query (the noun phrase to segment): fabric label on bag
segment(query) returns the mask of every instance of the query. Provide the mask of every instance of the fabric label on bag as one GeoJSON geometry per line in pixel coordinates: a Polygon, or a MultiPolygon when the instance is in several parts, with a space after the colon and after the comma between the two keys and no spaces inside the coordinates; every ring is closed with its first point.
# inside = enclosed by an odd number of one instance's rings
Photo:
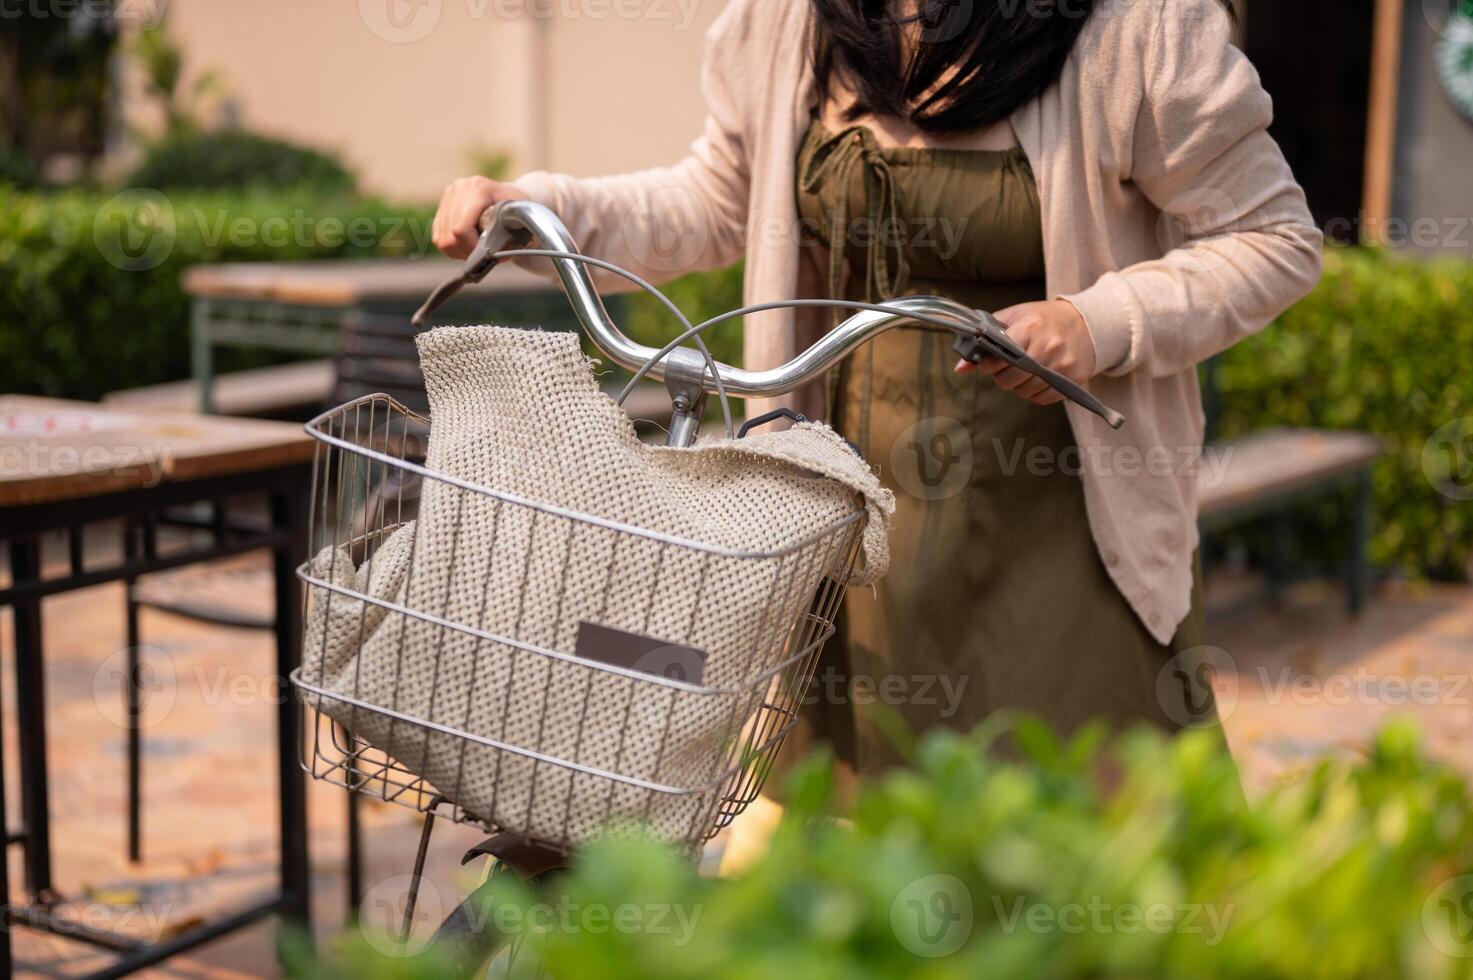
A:
{"type": "Polygon", "coordinates": [[[585,621],[579,621],[574,653],[578,656],[590,660],[695,685],[701,684],[707,657],[705,651],[585,621]]]}

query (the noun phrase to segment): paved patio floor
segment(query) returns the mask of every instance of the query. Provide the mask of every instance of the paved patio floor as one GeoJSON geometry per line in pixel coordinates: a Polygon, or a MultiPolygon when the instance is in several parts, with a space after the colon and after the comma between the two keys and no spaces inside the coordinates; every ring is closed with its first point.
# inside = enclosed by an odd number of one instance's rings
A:
{"type": "MultiPolygon", "coordinates": [[[[135,868],[125,860],[123,748],[118,668],[123,644],[122,587],[108,586],[49,600],[45,612],[56,870],[67,914],[149,937],[166,936],[221,913],[270,887],[275,849],[274,748],[271,722],[270,647],[265,633],[207,628],[161,614],[145,614],[146,661],[160,665],[158,693],[145,714],[145,861],[135,868]]],[[[1338,590],[1311,583],[1290,593],[1278,609],[1254,602],[1212,619],[1212,639],[1237,669],[1238,683],[1223,703],[1229,739],[1249,787],[1260,787],[1326,753],[1357,753],[1386,716],[1407,710],[1420,718],[1433,751],[1473,773],[1473,588],[1391,586],[1380,591],[1360,619],[1348,620],[1338,590]]],[[[368,918],[383,921],[398,907],[418,832],[418,818],[406,809],[366,804],[368,918]]],[[[340,789],[314,783],[310,793],[314,906],[319,933],[328,936],[343,926],[344,801],[340,789]]],[[[144,976],[228,978],[274,976],[273,925],[267,922],[170,963],[144,976]]],[[[457,855],[480,837],[471,828],[443,826],[436,831],[420,918],[429,923],[474,883],[474,872],[457,867],[457,855]]],[[[73,941],[20,928],[14,936],[20,977],[71,977],[104,966],[108,957],[73,941]]],[[[14,683],[5,675],[6,744],[14,751],[14,683]]],[[[20,882],[19,849],[11,848],[11,881],[20,882]]],[[[14,827],[14,764],[6,766],[14,827]]],[[[1213,594],[1232,592],[1236,583],[1219,580],[1213,594]]],[[[264,571],[255,569],[266,595],[264,571]]],[[[9,616],[3,637],[9,651],[9,616]]]]}

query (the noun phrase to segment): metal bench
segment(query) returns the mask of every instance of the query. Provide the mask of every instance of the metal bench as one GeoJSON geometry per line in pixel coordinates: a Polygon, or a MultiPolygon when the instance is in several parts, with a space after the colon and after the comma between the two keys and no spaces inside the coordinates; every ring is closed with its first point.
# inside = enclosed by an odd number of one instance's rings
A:
{"type": "Polygon", "coordinates": [[[1207,450],[1222,461],[1221,469],[1203,466],[1199,502],[1199,526],[1205,535],[1266,516],[1270,523],[1270,552],[1267,570],[1270,593],[1276,596],[1285,578],[1283,543],[1287,535],[1286,515],[1291,507],[1306,498],[1353,488],[1354,501],[1350,532],[1350,558],[1346,575],[1348,609],[1354,614],[1363,608],[1369,577],[1367,550],[1371,510],[1371,467],[1383,451],[1380,441],[1372,435],[1357,432],[1270,428],[1233,441],[1212,443],[1207,450]]]}
{"type": "Polygon", "coordinates": [[[1353,615],[1363,608],[1370,575],[1367,550],[1372,509],[1371,468],[1385,448],[1377,437],[1363,432],[1313,429],[1268,428],[1235,440],[1218,439],[1221,398],[1218,382],[1219,356],[1204,362],[1199,369],[1206,419],[1207,453],[1222,461],[1217,469],[1203,465],[1199,493],[1199,527],[1204,537],[1259,518],[1268,521],[1269,549],[1265,570],[1270,597],[1277,598],[1288,576],[1284,548],[1289,536],[1289,512],[1294,506],[1311,497],[1346,492],[1354,493],[1346,574],[1347,606],[1353,615]]]}
{"type": "MultiPolygon", "coordinates": [[[[333,388],[335,376],[332,360],[311,360],[219,375],[214,380],[213,400],[215,414],[243,417],[279,417],[297,413],[304,409],[318,410],[325,405],[333,388]]],[[[110,407],[158,410],[197,411],[201,401],[200,386],[196,380],[182,380],[111,392],[103,397],[102,402],[110,407]]]]}

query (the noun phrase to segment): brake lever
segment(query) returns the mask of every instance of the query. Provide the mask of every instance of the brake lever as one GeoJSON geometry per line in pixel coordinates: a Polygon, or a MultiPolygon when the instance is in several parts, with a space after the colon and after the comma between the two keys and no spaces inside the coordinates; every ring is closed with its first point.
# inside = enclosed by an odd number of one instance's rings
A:
{"type": "Polygon", "coordinates": [[[973,337],[958,336],[953,345],[956,353],[969,363],[978,364],[987,356],[997,357],[1010,365],[1040,378],[1065,397],[1099,416],[1114,429],[1119,429],[1126,421],[1121,414],[1107,406],[1085,389],[1068,378],[1034,360],[1009,337],[1003,323],[988,311],[977,310],[977,332],[973,337]]]}
{"type": "Polygon", "coordinates": [[[425,302],[412,316],[411,322],[416,331],[423,329],[431,315],[466,285],[478,283],[499,263],[495,253],[508,249],[525,247],[531,240],[531,233],[525,229],[508,230],[497,218],[498,205],[487,209],[478,221],[483,230],[477,244],[466,260],[461,273],[443,282],[435,288],[425,302]]]}

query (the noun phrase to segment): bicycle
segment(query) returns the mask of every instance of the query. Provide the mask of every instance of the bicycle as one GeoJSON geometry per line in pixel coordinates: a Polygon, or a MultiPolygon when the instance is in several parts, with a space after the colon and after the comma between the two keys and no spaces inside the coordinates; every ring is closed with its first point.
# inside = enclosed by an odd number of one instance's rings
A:
{"type": "MultiPolygon", "coordinates": [[[[300,762],[309,775],[425,813],[405,911],[403,937],[407,941],[431,832],[438,817],[480,826],[491,835],[464,856],[495,858],[494,873],[446,918],[429,944],[469,976],[513,938],[484,927],[482,911],[499,873],[541,883],[567,867],[579,840],[612,815],[637,816],[691,856],[756,798],[791,727],[861,551],[867,511],[857,505],[780,549],[736,549],[675,537],[460,479],[425,465],[430,421],[377,394],[324,412],[306,426],[318,443],[313,484],[313,542],[326,535],[329,566],[336,570],[340,548],[358,579],[337,579],[311,559],[298,570],[311,603],[355,602],[358,635],[338,638],[367,650],[368,616],[402,622],[395,671],[403,671],[406,624],[435,632],[431,709],[442,677],[456,671],[455,644],[474,651],[476,668],[496,656],[503,704],[495,737],[478,726],[398,709],[400,678],[395,673],[393,707],[359,688],[362,660],[355,660],[351,691],[299,667],[290,680],[313,718],[304,728],[300,762]],[[701,653],[675,639],[649,648],[649,631],[607,628],[603,614],[578,621],[578,646],[559,649],[413,605],[414,589],[376,596],[371,588],[373,558],[413,525],[430,490],[453,498],[456,541],[465,515],[493,521],[492,554],[502,528],[525,523],[528,544],[516,619],[528,590],[554,591],[560,628],[567,606],[605,611],[617,587],[613,556],[641,556],[656,571],[647,595],[619,597],[647,625],[662,603],[687,602],[692,625],[700,618],[708,580],[723,578],[769,582],[749,670],[724,682],[703,678],[701,653]],[[567,587],[576,539],[579,553],[610,554],[602,591],[567,587]],[[546,677],[530,696],[542,704],[509,720],[518,667],[546,677]],[[700,568],[695,595],[659,593],[662,568],[700,568]],[[536,529],[564,545],[561,561],[544,561],[546,574],[531,570],[536,529]],[[583,647],[583,628],[624,652],[615,658],[583,647]],[[554,677],[574,697],[553,699],[554,677]]],[[[578,320],[595,347],[634,374],[619,400],[644,376],[665,383],[673,408],[665,446],[684,450],[694,446],[710,393],[719,396],[728,439],[745,439],[753,429],[792,412],[780,410],[734,427],[728,396],[781,396],[822,375],[870,338],[908,321],[951,332],[959,355],[974,361],[993,355],[1030,372],[1118,428],[1124,420],[1085,390],[1027,357],[993,316],[935,296],[904,297],[884,304],[807,299],[752,305],[693,326],[657,289],[615,265],[581,254],[557,215],[530,201],[510,201],[487,210],[480,241],[459,276],[438,287],[413,319],[417,329],[459,286],[482,279],[504,258],[550,258],[578,320]],[[833,306],[857,311],[793,361],[764,372],[717,363],[700,340],[701,332],[724,319],[777,306],[833,306]],[[588,266],[604,268],[652,291],[687,328],[659,351],[633,342],[610,319],[588,274],[588,266]]],[[[482,703],[466,693],[465,717],[482,703]]]]}

